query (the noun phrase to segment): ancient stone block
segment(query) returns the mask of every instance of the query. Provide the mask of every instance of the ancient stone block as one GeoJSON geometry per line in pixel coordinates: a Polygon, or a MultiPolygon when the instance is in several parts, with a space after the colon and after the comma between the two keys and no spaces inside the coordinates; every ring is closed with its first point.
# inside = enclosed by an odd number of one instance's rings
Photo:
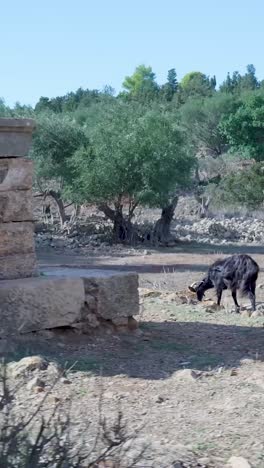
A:
{"type": "Polygon", "coordinates": [[[0,159],[0,191],[21,190],[28,190],[32,188],[33,170],[33,163],[31,160],[22,158],[8,158],[0,159]]]}
{"type": "Polygon", "coordinates": [[[138,278],[137,273],[122,273],[104,277],[83,277],[85,290],[86,295],[91,295],[95,297],[96,301],[96,315],[108,320],[116,321],[122,317],[127,317],[137,315],[139,312],[138,278]]]}
{"type": "Polygon", "coordinates": [[[32,133],[35,127],[35,122],[31,119],[20,119],[0,118],[0,157],[25,157],[28,153],[31,145],[32,137],[32,133]]]}
{"type": "Polygon", "coordinates": [[[32,221],[32,194],[31,190],[18,190],[14,191],[10,191],[0,192],[0,223],[13,221],[17,222],[22,221],[32,221]]]}
{"type": "Polygon", "coordinates": [[[0,223],[0,257],[11,255],[20,254],[33,253],[35,249],[34,242],[34,226],[32,222],[21,222],[17,223],[10,222],[6,223],[0,223]]]}
{"type": "Polygon", "coordinates": [[[25,254],[8,255],[4,257],[0,257],[0,280],[7,279],[26,278],[32,276],[36,276],[37,272],[37,268],[36,259],[35,253],[29,253],[25,254]]]}
{"type": "Polygon", "coordinates": [[[47,329],[55,327],[68,326],[80,319],[80,312],[84,302],[84,287],[82,279],[78,278],[50,278],[40,277],[38,278],[20,279],[16,280],[0,282],[0,336],[3,336],[14,333],[22,333],[39,330],[47,329]]]}

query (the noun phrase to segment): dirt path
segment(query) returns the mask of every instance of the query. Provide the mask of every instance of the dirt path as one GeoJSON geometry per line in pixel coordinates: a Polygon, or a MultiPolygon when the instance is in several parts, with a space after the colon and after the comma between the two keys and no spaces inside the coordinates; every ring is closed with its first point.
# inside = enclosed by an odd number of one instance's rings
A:
{"type": "Polygon", "coordinates": [[[92,252],[87,255],[77,255],[70,253],[56,253],[51,249],[44,251],[38,251],[39,267],[61,266],[102,269],[107,269],[123,271],[135,271],[139,273],[141,286],[160,285],[166,289],[174,289],[179,290],[184,288],[201,277],[211,263],[221,256],[236,253],[246,253],[253,256],[255,260],[259,263],[261,271],[260,282],[263,278],[264,264],[264,247],[258,246],[219,246],[191,244],[181,244],[174,249],[152,250],[146,251],[143,249],[139,250],[131,249],[123,254],[120,251],[116,252],[114,250],[112,255],[96,255],[92,252]]]}
{"type": "MultiPolygon", "coordinates": [[[[143,310],[140,317],[140,333],[135,335],[77,336],[70,332],[47,339],[43,337],[32,338],[19,348],[19,355],[41,353],[50,359],[56,359],[69,365],[76,362],[75,371],[69,374],[70,385],[61,385],[53,391],[65,404],[71,398],[76,430],[81,426],[85,413],[92,421],[97,419],[101,384],[104,389],[104,414],[111,418],[121,404],[129,428],[133,428],[145,423],[140,436],[152,443],[149,458],[137,466],[166,468],[174,466],[172,461],[184,457],[189,450],[197,460],[203,459],[200,464],[188,465],[223,468],[229,457],[233,455],[242,455],[256,468],[264,468],[264,441],[263,424],[264,390],[264,317],[251,318],[225,312],[208,313],[201,307],[184,305],[178,306],[172,301],[156,297],[144,299],[143,310]]],[[[184,252],[152,252],[148,255],[133,255],[106,257],[62,255],[46,252],[39,253],[40,266],[75,266],[139,271],[141,285],[160,289],[179,290],[199,277],[219,253],[195,249],[184,252]]],[[[263,248],[253,254],[262,269],[264,265],[263,248]]],[[[264,300],[263,289],[258,289],[258,300],[264,300]]],[[[262,271],[259,282],[264,280],[262,271]]]]}

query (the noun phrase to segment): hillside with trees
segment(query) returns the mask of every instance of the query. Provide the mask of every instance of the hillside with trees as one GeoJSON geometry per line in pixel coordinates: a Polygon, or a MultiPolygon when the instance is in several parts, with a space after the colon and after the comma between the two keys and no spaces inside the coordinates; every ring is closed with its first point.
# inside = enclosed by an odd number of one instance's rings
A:
{"type": "Polygon", "coordinates": [[[40,197],[52,197],[57,204],[61,225],[66,221],[65,205],[74,204],[77,210],[81,204],[95,204],[112,223],[114,240],[118,242],[131,242],[136,236],[133,227],[133,216],[138,206],[160,208],[161,217],[153,228],[153,239],[162,243],[168,239],[170,225],[179,196],[192,193],[200,205],[200,216],[207,216],[211,206],[238,204],[252,210],[262,206],[264,199],[263,181],[264,139],[264,82],[257,79],[254,65],[248,65],[244,74],[236,72],[228,73],[223,83],[218,83],[215,76],[209,77],[199,71],[191,71],[179,81],[174,67],[168,71],[166,83],[158,84],[152,67],[142,64],[137,67],[132,75],[124,78],[121,92],[117,95],[110,85],[101,90],[79,89],[66,95],[50,98],[42,95],[34,108],[17,103],[13,108],[6,106],[4,100],[0,100],[0,116],[31,117],[38,121],[30,156],[35,160],[35,190],[40,197]],[[243,160],[252,160],[252,165],[244,165],[243,160]]]}

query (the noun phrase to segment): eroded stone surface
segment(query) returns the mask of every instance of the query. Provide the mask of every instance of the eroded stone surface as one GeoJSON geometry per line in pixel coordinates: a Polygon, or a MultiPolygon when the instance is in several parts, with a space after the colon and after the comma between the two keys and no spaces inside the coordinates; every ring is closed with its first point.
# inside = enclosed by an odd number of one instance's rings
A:
{"type": "Polygon", "coordinates": [[[22,158],[5,158],[0,160],[0,191],[21,190],[28,190],[32,188],[33,170],[33,163],[31,160],[22,158]]]}
{"type": "Polygon", "coordinates": [[[35,127],[35,122],[31,119],[0,118],[0,157],[25,157],[28,153],[31,145],[32,137],[32,133],[35,127]]]}
{"type": "Polygon", "coordinates": [[[12,222],[32,221],[32,194],[31,190],[17,190],[15,191],[0,191],[0,222],[12,222]]]}
{"type": "Polygon", "coordinates": [[[32,222],[9,222],[7,223],[0,223],[0,257],[11,255],[33,253],[35,249],[34,240],[34,226],[32,222]]]}
{"type": "Polygon", "coordinates": [[[65,326],[70,326],[82,333],[86,333],[98,327],[107,325],[132,331],[137,328],[137,323],[133,316],[139,314],[138,293],[138,275],[133,273],[127,273],[104,277],[86,278],[79,276],[69,277],[43,276],[36,278],[23,279],[12,281],[0,281],[0,330],[0,336],[15,333],[22,333],[55,328],[65,326]]]}
{"type": "MultiPolygon", "coordinates": [[[[111,319],[119,317],[138,315],[139,306],[138,285],[138,275],[134,273],[130,273],[122,275],[114,275],[109,278],[97,278],[97,282],[99,290],[98,292],[97,307],[97,311],[98,315],[106,319],[111,319]]],[[[89,280],[85,277],[84,282],[86,292],[89,287],[89,280]]]]}
{"type": "Polygon", "coordinates": [[[37,275],[37,270],[36,257],[34,252],[31,253],[8,255],[0,258],[0,280],[7,279],[27,278],[28,277],[37,275]]]}
{"type": "Polygon", "coordinates": [[[54,278],[50,279],[42,277],[36,278],[21,279],[10,281],[0,281],[0,335],[5,335],[15,333],[21,333],[64,326],[69,326],[80,319],[80,312],[84,302],[84,285],[81,278],[54,278]]]}

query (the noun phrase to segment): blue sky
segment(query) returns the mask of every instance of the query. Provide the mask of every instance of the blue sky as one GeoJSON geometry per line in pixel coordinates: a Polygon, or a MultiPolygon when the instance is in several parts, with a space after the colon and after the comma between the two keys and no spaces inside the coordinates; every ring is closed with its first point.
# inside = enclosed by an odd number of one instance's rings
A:
{"type": "Polygon", "coordinates": [[[256,66],[258,78],[264,78],[263,46],[264,42],[264,0],[222,0],[217,2],[212,0],[133,0],[129,2],[117,0],[13,0],[9,3],[4,0],[1,5],[1,20],[0,37],[1,51],[0,96],[11,106],[16,101],[26,104],[35,104],[41,95],[51,97],[64,94],[80,87],[100,90],[104,85],[109,84],[119,91],[125,75],[132,74],[137,64],[151,65],[159,83],[165,82],[168,68],[176,68],[179,79],[190,71],[201,71],[209,75],[215,74],[219,83],[224,79],[228,71],[238,70],[244,72],[246,65],[252,63],[256,66]]]}

